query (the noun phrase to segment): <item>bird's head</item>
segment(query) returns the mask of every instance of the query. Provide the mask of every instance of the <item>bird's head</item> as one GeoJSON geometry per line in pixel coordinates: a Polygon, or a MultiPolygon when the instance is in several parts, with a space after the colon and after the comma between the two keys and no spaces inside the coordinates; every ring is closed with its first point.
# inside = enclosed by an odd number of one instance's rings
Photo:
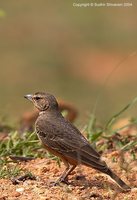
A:
{"type": "Polygon", "coordinates": [[[31,94],[25,95],[24,97],[33,102],[34,106],[40,111],[44,111],[49,110],[58,109],[58,104],[56,98],[52,95],[48,93],[38,92],[34,94],[35,95],[31,94]]]}

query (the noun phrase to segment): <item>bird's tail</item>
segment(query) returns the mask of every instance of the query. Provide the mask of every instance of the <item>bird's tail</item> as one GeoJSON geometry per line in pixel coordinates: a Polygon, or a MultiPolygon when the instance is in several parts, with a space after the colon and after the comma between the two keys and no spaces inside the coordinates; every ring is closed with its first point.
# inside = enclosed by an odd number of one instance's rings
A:
{"type": "Polygon", "coordinates": [[[111,169],[108,168],[106,172],[105,173],[110,176],[113,180],[115,180],[118,185],[123,189],[127,191],[127,190],[131,190],[131,188],[123,181],[113,172],[112,173],[111,169]]]}

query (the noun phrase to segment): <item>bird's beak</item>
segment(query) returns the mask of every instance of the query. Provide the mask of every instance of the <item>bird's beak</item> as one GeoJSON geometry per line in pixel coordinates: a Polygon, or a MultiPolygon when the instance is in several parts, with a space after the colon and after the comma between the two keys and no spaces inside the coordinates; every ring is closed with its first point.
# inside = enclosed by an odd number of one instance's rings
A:
{"type": "Polygon", "coordinates": [[[29,100],[32,101],[32,99],[33,95],[31,94],[27,94],[29,95],[26,95],[23,97],[29,100]]]}

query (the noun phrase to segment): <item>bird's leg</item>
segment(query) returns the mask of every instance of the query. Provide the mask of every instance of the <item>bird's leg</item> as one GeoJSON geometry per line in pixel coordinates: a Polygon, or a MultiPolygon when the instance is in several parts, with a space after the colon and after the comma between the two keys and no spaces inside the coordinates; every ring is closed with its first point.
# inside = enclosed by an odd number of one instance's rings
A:
{"type": "Polygon", "coordinates": [[[68,182],[67,178],[69,174],[73,171],[76,166],[77,165],[74,165],[70,166],[70,165],[66,160],[62,159],[62,160],[64,163],[64,164],[66,167],[64,171],[60,177],[58,177],[60,178],[56,180],[54,184],[55,185],[56,185],[61,182],[63,182],[67,184],[68,184],[68,182]]]}
{"type": "Polygon", "coordinates": [[[68,184],[68,179],[67,181],[66,175],[69,169],[69,164],[67,168],[66,166],[66,168],[57,181],[57,183],[63,182],[67,184],[68,184]]]}
{"type": "Polygon", "coordinates": [[[60,179],[60,182],[63,182],[68,183],[67,178],[70,173],[75,169],[76,165],[72,165],[71,167],[69,166],[68,170],[66,167],[66,169],[59,179],[60,179]]]}
{"type": "Polygon", "coordinates": [[[64,176],[66,179],[66,175],[70,168],[70,166],[68,162],[66,160],[62,159],[62,160],[64,163],[66,167],[64,171],[60,177],[51,185],[54,186],[55,186],[61,182],[66,182],[67,184],[67,180],[64,179],[64,176]]]}

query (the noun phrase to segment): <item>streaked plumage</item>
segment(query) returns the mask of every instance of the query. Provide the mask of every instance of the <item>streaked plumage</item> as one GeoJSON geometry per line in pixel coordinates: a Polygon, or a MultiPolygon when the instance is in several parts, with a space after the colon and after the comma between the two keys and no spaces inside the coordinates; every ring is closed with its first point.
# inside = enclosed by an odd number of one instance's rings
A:
{"type": "Polygon", "coordinates": [[[36,131],[39,138],[47,150],[56,155],[60,157],[66,166],[66,169],[61,176],[57,182],[62,181],[66,181],[67,177],[75,167],[79,164],[83,164],[87,166],[91,167],[104,173],[108,175],[113,179],[125,190],[130,190],[130,187],[127,185],[113,172],[108,167],[105,162],[101,160],[99,153],[96,152],[84,136],[80,132],[77,128],[63,117],[58,108],[58,104],[54,96],[50,94],[46,93],[37,93],[33,95],[26,95],[25,97],[33,102],[34,104],[40,111],[39,116],[36,121],[36,131]]]}

